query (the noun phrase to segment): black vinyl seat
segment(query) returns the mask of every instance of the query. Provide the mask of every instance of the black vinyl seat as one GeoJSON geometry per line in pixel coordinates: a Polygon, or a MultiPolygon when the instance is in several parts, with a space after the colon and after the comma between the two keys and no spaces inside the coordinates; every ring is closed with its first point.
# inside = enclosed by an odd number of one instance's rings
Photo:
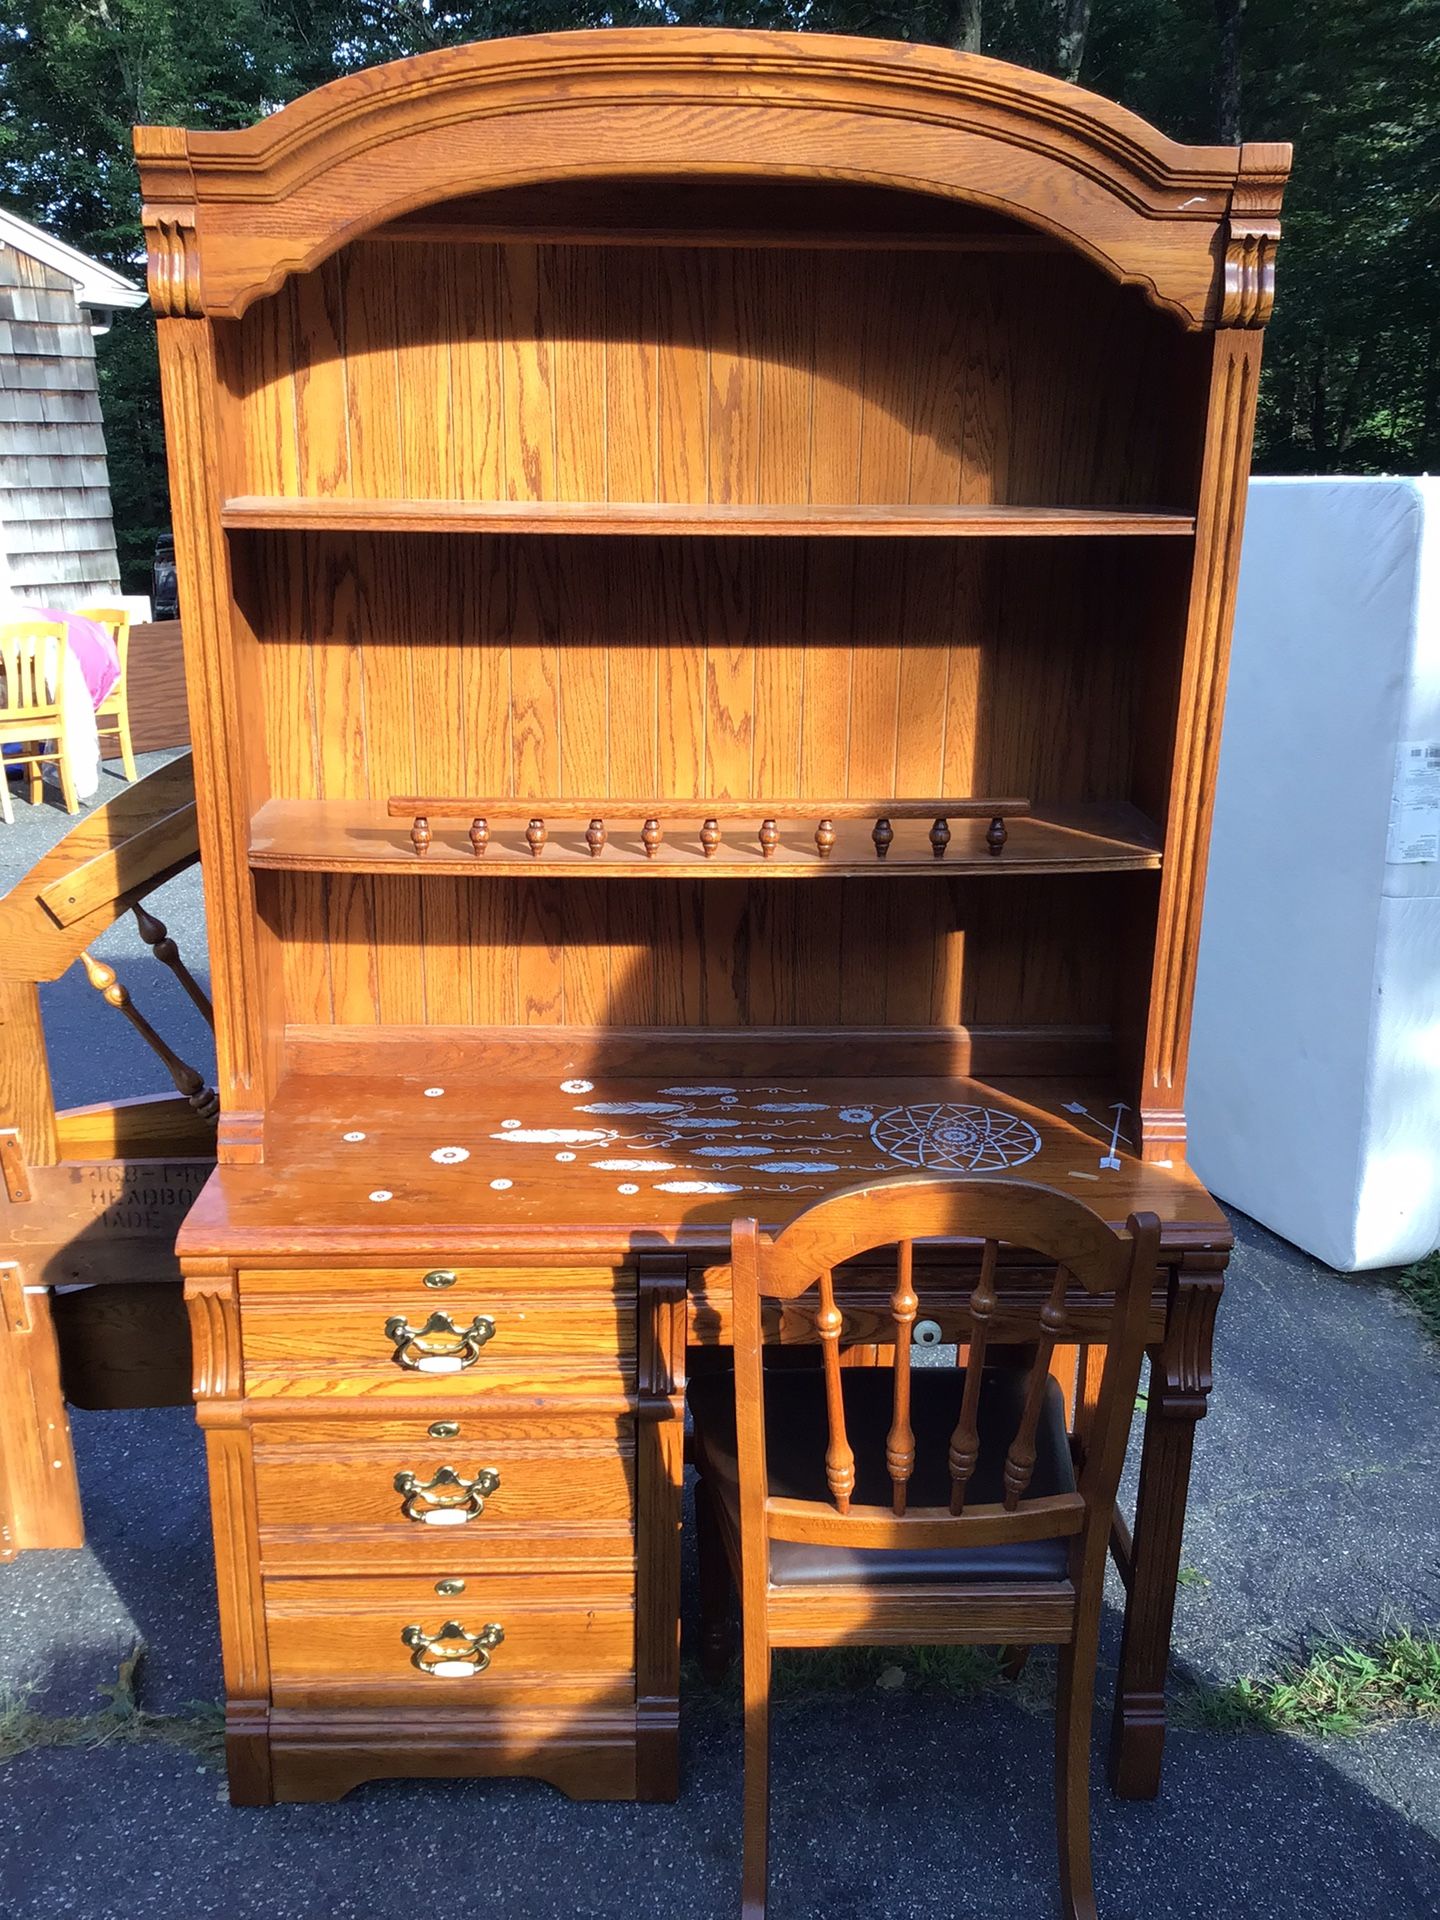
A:
{"type": "MultiPolygon", "coordinates": [[[[1070,1541],[1057,1538],[959,1549],[860,1549],[771,1541],[769,1575],[774,1586],[991,1582],[1067,1579],[1070,1541]]],[[[820,1371],[767,1372],[765,1401],[768,1480],[771,1497],[831,1502],[823,1465],[828,1439],[824,1378],[820,1371]]],[[[908,1507],[948,1507],[951,1487],[945,1465],[949,1440],[959,1417],[965,1370],[916,1368],[911,1377],[911,1419],[916,1441],[916,1470],[908,1486],[908,1507]]],[[[846,1368],[841,1375],[847,1436],[855,1457],[854,1504],[890,1508],[893,1490],[885,1462],[885,1444],[893,1413],[893,1377],[890,1368],[846,1368]]],[[[688,1397],[694,1423],[696,1462],[709,1490],[738,1534],[738,1472],[733,1373],[719,1372],[692,1379],[688,1397]]],[[[1020,1419],[1026,1376],[1023,1369],[986,1368],[979,1400],[979,1458],[966,1492],[967,1508],[1003,1500],[1003,1464],[1020,1419]]],[[[1027,1498],[1076,1491],[1061,1389],[1050,1379],[1037,1428],[1035,1467],[1027,1498]]]]}

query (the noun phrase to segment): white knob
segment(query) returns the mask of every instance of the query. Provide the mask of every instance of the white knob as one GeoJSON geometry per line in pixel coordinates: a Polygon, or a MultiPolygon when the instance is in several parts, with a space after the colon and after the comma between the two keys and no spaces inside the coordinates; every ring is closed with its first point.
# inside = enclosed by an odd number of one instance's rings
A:
{"type": "Polygon", "coordinates": [[[924,1346],[934,1346],[943,1344],[944,1339],[943,1332],[938,1322],[931,1319],[921,1319],[915,1323],[912,1333],[913,1343],[924,1346]]]}

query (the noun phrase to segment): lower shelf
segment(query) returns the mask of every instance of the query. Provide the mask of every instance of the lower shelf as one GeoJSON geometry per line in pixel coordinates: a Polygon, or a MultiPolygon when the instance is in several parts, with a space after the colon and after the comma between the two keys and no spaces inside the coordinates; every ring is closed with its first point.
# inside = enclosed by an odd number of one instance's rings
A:
{"type": "Polygon", "coordinates": [[[429,851],[417,856],[407,823],[386,817],[384,801],[273,800],[262,805],[251,822],[249,862],[255,870],[336,872],[607,879],[896,877],[1152,871],[1161,867],[1160,835],[1139,809],[1119,804],[1045,808],[1007,822],[1008,838],[997,856],[986,843],[987,820],[951,820],[951,840],[939,859],[932,850],[928,821],[896,819],[888,856],[877,858],[869,822],[836,820],[834,849],[822,858],[813,841],[814,822],[779,822],[778,844],[768,858],[759,847],[760,808],[752,821],[727,821],[724,842],[707,858],[696,830],[670,832],[649,855],[637,828],[612,833],[597,857],[586,843],[587,818],[565,818],[565,801],[548,802],[546,844],[533,854],[520,824],[495,830],[483,855],[472,852],[465,821],[433,822],[429,851]]]}

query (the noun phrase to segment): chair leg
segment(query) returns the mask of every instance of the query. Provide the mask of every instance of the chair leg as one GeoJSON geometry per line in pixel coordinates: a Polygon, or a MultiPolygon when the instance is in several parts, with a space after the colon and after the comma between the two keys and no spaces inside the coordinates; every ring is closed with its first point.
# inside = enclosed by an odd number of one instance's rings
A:
{"type": "Polygon", "coordinates": [[[1089,1786],[1091,1735],[1096,1662],[1098,1653],[1098,1617],[1087,1624],[1077,1619],[1076,1641],[1059,1649],[1056,1713],[1056,1815],[1062,1914],[1065,1920],[1096,1920],[1090,1833],[1089,1786]]]}
{"type": "MultiPolygon", "coordinates": [[[[43,800],[43,772],[40,760],[33,757],[24,763],[27,770],[27,787],[29,804],[33,807],[41,805],[43,800]]],[[[37,750],[42,743],[30,742],[37,750]]]]}
{"type": "Polygon", "coordinates": [[[742,1891],[742,1920],[764,1920],[766,1909],[769,1800],[769,1697],[771,1677],[771,1651],[766,1635],[764,1619],[746,1618],[744,1637],[744,1797],[742,1891]]]}
{"type": "Polygon", "coordinates": [[[695,1498],[700,1610],[700,1659],[703,1675],[713,1685],[724,1679],[734,1659],[734,1639],[731,1610],[732,1588],[729,1567],[715,1505],[703,1477],[696,1481],[695,1498]]]}
{"type": "Polygon", "coordinates": [[[56,743],[59,749],[58,768],[62,796],[66,812],[73,815],[80,811],[71,765],[63,743],[56,743]]]}
{"type": "Polygon", "coordinates": [[[0,816],[6,824],[14,824],[14,812],[10,793],[8,763],[0,763],[0,816]]]}
{"type": "Polygon", "coordinates": [[[126,781],[133,783],[138,777],[133,748],[127,700],[123,700],[116,717],[116,731],[118,735],[126,781]]]}

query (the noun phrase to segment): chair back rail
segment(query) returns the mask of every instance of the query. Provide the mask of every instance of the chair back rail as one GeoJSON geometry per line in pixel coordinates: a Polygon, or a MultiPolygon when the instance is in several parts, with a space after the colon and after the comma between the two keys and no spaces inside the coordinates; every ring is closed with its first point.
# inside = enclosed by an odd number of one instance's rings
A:
{"type": "Polygon", "coordinates": [[[741,1455],[741,1529],[760,1547],[769,1539],[858,1548],[955,1549],[1078,1535],[1097,1512],[1108,1526],[1141,1364],[1159,1244],[1159,1226],[1153,1215],[1134,1216],[1117,1231],[1072,1196],[1010,1179],[920,1177],[847,1190],[808,1209],[777,1236],[764,1234],[753,1219],[734,1223],[733,1250],[737,1438],[741,1455]],[[949,1504],[912,1506],[908,1491],[916,1469],[917,1440],[912,1421],[911,1338],[921,1304],[915,1282],[915,1243],[929,1240],[980,1242],[979,1269],[961,1336],[969,1350],[958,1418],[948,1441],[949,1504]],[[815,1289],[828,1430],[823,1468],[831,1501],[768,1497],[765,1453],[762,1299],[793,1301],[815,1289]],[[841,1352],[844,1322],[833,1274],[842,1262],[894,1246],[897,1275],[889,1303],[893,1328],[892,1406],[884,1459],[892,1493],[887,1506],[856,1503],[857,1464],[847,1424],[841,1352]],[[1004,1458],[1000,1499],[976,1504],[967,1497],[981,1451],[981,1399],[988,1345],[997,1307],[996,1268],[1003,1246],[1023,1251],[1053,1270],[1048,1292],[1036,1314],[1016,1427],[1004,1458]],[[1077,1492],[1029,1494],[1054,1348],[1075,1337],[1066,1305],[1074,1282],[1102,1307],[1086,1316],[1085,1343],[1105,1358],[1077,1492]]]}
{"type": "Polygon", "coordinates": [[[36,738],[50,737],[43,729],[59,725],[68,638],[65,623],[42,619],[17,618],[0,624],[0,723],[12,737],[14,728],[23,721],[41,729],[36,738]]]}
{"type": "Polygon", "coordinates": [[[120,670],[120,677],[102,705],[108,707],[115,703],[125,684],[130,639],[131,617],[128,609],[105,606],[85,606],[74,610],[77,616],[105,629],[109,634],[116,648],[120,670]]]}

